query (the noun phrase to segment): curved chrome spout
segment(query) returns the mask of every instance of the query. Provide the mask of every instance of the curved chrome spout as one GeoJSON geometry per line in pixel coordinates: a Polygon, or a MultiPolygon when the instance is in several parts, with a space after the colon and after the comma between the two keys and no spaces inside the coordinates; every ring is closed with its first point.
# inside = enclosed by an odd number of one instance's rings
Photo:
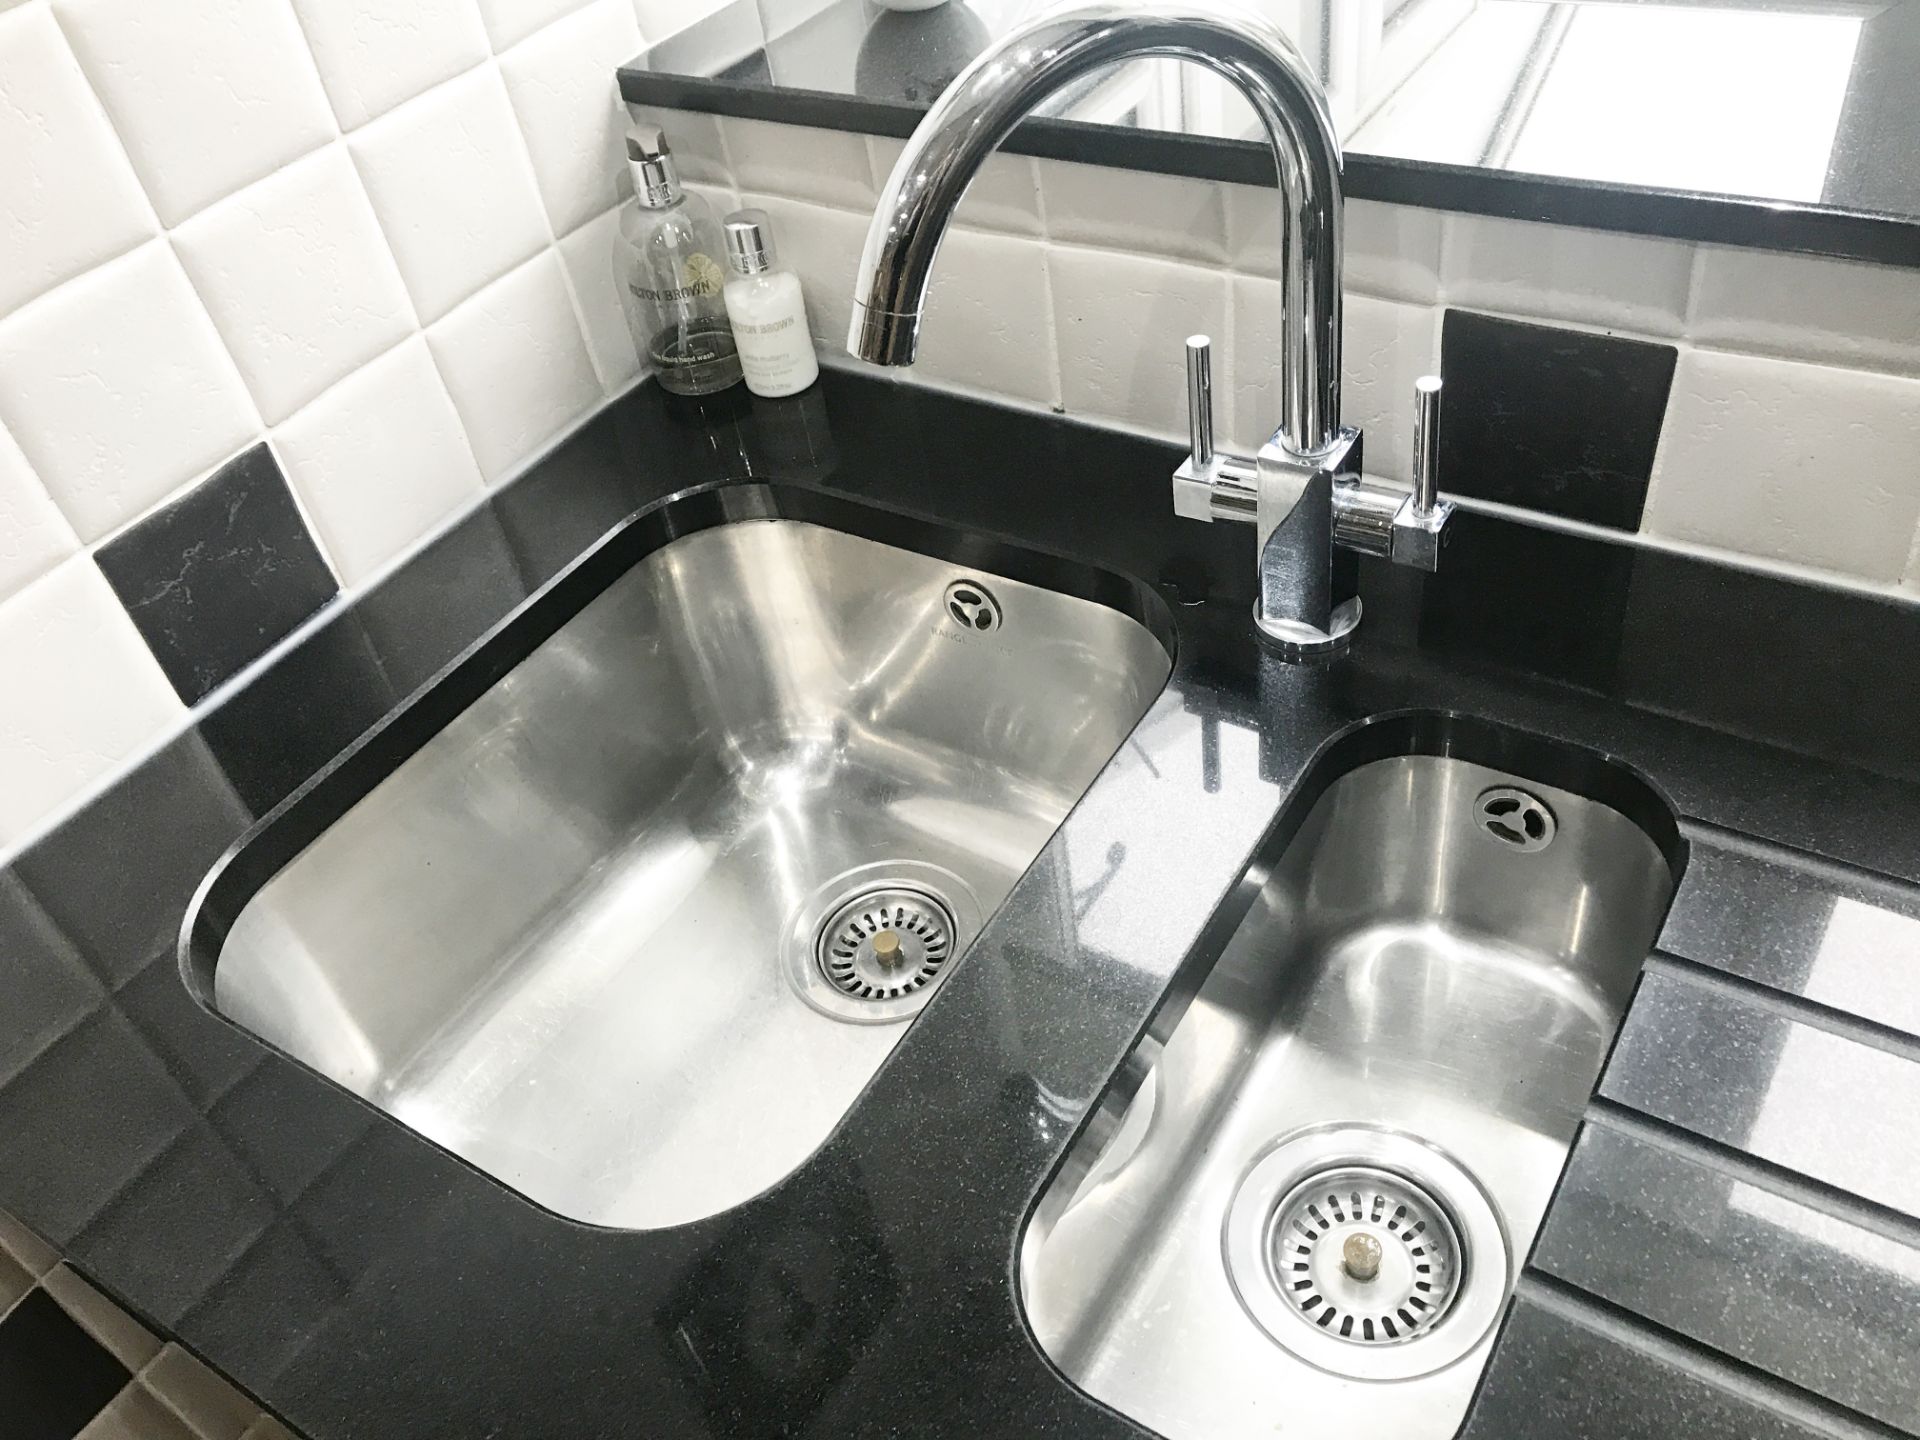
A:
{"type": "Polygon", "coordinates": [[[1143,10],[1098,2],[1052,12],[1017,28],[978,57],[947,89],[917,128],[892,172],[870,228],[856,283],[848,349],[858,358],[894,367],[913,363],[924,301],[937,249],[959,201],[984,160],[1027,115],[1062,86],[1098,68],[1142,56],[1166,56],[1206,66],[1231,82],[1247,97],[1266,130],[1275,159],[1282,204],[1283,299],[1279,439],[1297,456],[1325,455],[1340,439],[1342,202],[1340,150],[1323,91],[1286,35],[1264,19],[1241,12],[1174,4],[1143,10]]]}

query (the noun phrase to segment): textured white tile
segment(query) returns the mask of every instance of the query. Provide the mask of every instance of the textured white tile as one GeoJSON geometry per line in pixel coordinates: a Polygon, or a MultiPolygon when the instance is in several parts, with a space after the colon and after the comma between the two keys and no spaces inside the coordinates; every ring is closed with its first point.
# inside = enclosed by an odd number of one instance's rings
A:
{"type": "Polygon", "coordinates": [[[460,423],[423,338],[413,337],[335,386],[280,427],[273,442],[288,479],[300,496],[345,584],[362,583],[449,517],[481,498],[485,487],[460,423]]]}
{"type": "Polygon", "coordinates": [[[1172,256],[1207,263],[1224,263],[1227,257],[1225,186],[1215,182],[1043,159],[1037,163],[1046,231],[1053,240],[1110,247],[1140,254],[1172,256]]]}
{"type": "Polygon", "coordinates": [[[475,0],[292,0],[312,49],[320,76],[341,125],[350,130],[485,59],[491,51],[475,0]]]}
{"type": "MultiPolygon", "coordinates": [[[[1031,236],[1043,234],[1040,210],[1039,179],[1035,161],[1028,156],[994,153],[984,162],[954,216],[959,225],[1031,236]]],[[[868,143],[875,197],[882,190],[903,150],[904,142],[896,138],[869,136],[868,143]]]]}
{"type": "Polygon", "coordinates": [[[505,88],[491,64],[438,87],[351,136],[349,146],[421,321],[430,323],[480,288],[532,256],[551,239],[541,200],[505,88]]]}
{"type": "Polygon", "coordinates": [[[1065,246],[1049,246],[1048,257],[1061,376],[1061,399],[1067,411],[1076,416],[1111,419],[1171,435],[1186,433],[1185,339],[1193,333],[1206,333],[1214,337],[1216,396],[1232,395],[1231,346],[1227,327],[1228,285],[1226,273],[1174,262],[1065,246]]]}
{"type": "Polygon", "coordinates": [[[800,277],[817,350],[824,354],[843,356],[851,316],[853,283],[866,230],[866,219],[851,212],[787,199],[782,196],[742,193],[741,204],[767,210],[782,262],[800,277]]]}
{"type": "Polygon", "coordinates": [[[142,1383],[168,1408],[184,1421],[198,1440],[240,1440],[261,1414],[258,1407],[237,1391],[226,1380],[176,1344],[169,1343],[141,1377],[142,1383]]]}
{"type": "MultiPolygon", "coordinates": [[[[1349,293],[1344,302],[1342,423],[1364,430],[1364,468],[1369,474],[1410,483],[1414,380],[1438,370],[1440,312],[1432,307],[1349,293]]],[[[1232,445],[1251,454],[1271,436],[1280,419],[1277,365],[1282,307],[1279,281],[1238,275],[1233,280],[1234,394],[1232,445]]]]}
{"type": "Polygon", "coordinates": [[[1058,403],[1058,384],[1045,246],[1041,241],[955,228],[942,245],[928,299],[915,374],[928,379],[945,380],[1049,406],[1058,403]]]}
{"type": "Polygon", "coordinates": [[[1920,593],[1920,526],[1916,526],[1914,541],[1902,579],[1902,587],[1909,591],[1920,593]]]}
{"type": "Polygon", "coordinates": [[[1911,271],[1830,258],[1721,247],[1703,247],[1699,256],[1689,336],[1711,346],[1910,373],[1920,372],[1920,282],[1911,271]]]}
{"type": "Polygon", "coordinates": [[[610,210],[560,241],[560,251],[593,364],[607,395],[621,393],[640,373],[640,357],[623,311],[615,279],[614,249],[618,226],[618,212],[610,210]]]}
{"type": "MultiPolygon", "coordinates": [[[[1388,298],[1432,303],[1439,298],[1443,216],[1439,211],[1360,200],[1347,200],[1344,215],[1344,277],[1346,289],[1388,298]]],[[[1277,278],[1280,265],[1280,203],[1276,189],[1230,184],[1226,190],[1229,263],[1237,271],[1277,278]]]]}
{"type": "Polygon", "coordinates": [[[0,428],[0,601],[77,551],[79,544],[74,532],[9,435],[0,428]]]}
{"type": "Polygon", "coordinates": [[[1659,336],[1678,336],[1684,327],[1691,281],[1692,249],[1684,242],[1473,215],[1450,214],[1445,217],[1443,288],[1448,304],[1506,312],[1518,316],[1565,320],[1659,336]]]}
{"type": "Polygon", "coordinates": [[[549,250],[467,300],[428,331],[428,340],[488,483],[497,486],[602,401],[602,391],[581,335],[558,258],[549,250]]]}
{"type": "Polygon", "coordinates": [[[1873,581],[1892,582],[1901,577],[1920,516],[1920,380],[1748,356],[1682,349],[1641,528],[1649,533],[1832,570],[1873,581]]]}
{"type": "Polygon", "coordinates": [[[730,117],[721,120],[726,149],[738,188],[871,213],[877,194],[864,137],[856,134],[730,117]]]}
{"type": "Polygon", "coordinates": [[[180,256],[268,423],[277,423],[333,383],[395,343],[414,327],[413,313],[391,255],[346,149],[334,144],[208,209],[173,233],[180,256]]]}
{"type": "MultiPolygon", "coordinates": [[[[694,112],[631,105],[626,107],[634,123],[655,125],[665,136],[679,174],[684,181],[726,186],[733,185],[732,175],[718,116],[694,112]]],[[[620,194],[623,201],[631,192],[631,185],[623,179],[620,185],[620,194]]]]}
{"type": "Polygon", "coordinates": [[[635,0],[635,9],[639,25],[648,43],[656,43],[725,8],[732,0],[635,0]]]}
{"type": "Polygon", "coordinates": [[[184,709],[121,605],[90,558],[76,555],[0,606],[0,676],[6,676],[6,703],[0,706],[0,850],[23,840],[82,790],[159,740],[184,709]]]}
{"type": "Polygon", "coordinates": [[[156,4],[149,0],[57,0],[55,8],[91,82],[100,95],[161,218],[170,225],[324,142],[336,132],[336,123],[288,0],[195,0],[189,4],[156,4]]]}
{"type": "Polygon", "coordinates": [[[581,0],[478,0],[487,32],[497,53],[503,51],[527,36],[580,8],[581,0]]]}
{"type": "Polygon", "coordinates": [[[625,197],[625,111],[618,98],[615,68],[640,50],[640,38],[628,0],[597,0],[586,8],[547,28],[503,55],[500,62],[554,232],[565,234],[625,197]]]}
{"type": "Polygon", "coordinates": [[[0,416],[82,540],[95,540],[239,448],[257,432],[257,416],[218,336],[165,241],[155,241],[70,282],[0,323],[0,416]]]}
{"type": "Polygon", "coordinates": [[[103,113],[49,11],[36,7],[0,17],[0,200],[0,315],[91,266],[130,248],[157,230],[152,212],[103,113]]]}

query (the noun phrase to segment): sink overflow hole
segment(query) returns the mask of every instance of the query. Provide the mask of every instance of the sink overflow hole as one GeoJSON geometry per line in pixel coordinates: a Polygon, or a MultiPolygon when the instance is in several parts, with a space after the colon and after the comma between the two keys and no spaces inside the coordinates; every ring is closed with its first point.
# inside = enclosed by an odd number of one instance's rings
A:
{"type": "Polygon", "coordinates": [[[932,984],[953,953],[955,926],[951,911],[929,892],[906,886],[889,886],[866,891],[845,901],[821,924],[816,943],[816,958],[820,973],[835,990],[856,1000],[887,1001],[912,994],[932,984]]]}
{"type": "Polygon", "coordinates": [[[1503,844],[1524,853],[1539,852],[1552,842],[1557,830],[1557,823],[1551,810],[1539,797],[1516,787],[1498,786],[1482,792],[1476,800],[1474,813],[1476,822],[1487,834],[1503,844]]]}
{"type": "Polygon", "coordinates": [[[963,629],[980,633],[988,633],[999,629],[1003,618],[999,603],[986,587],[973,580],[961,580],[949,584],[944,594],[944,606],[950,618],[963,629]]]}

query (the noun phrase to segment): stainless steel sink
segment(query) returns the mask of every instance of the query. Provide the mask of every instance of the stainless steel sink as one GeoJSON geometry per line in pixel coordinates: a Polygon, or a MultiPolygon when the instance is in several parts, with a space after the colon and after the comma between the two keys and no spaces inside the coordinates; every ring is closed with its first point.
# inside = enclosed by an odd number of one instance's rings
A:
{"type": "Polygon", "coordinates": [[[1521,1263],[1543,1216],[1589,1094],[1676,883],[1680,844],[1670,814],[1649,789],[1594,757],[1573,767],[1637,816],[1567,788],[1461,758],[1451,740],[1434,753],[1376,757],[1338,775],[1250,873],[1209,970],[1152,1030],[1093,1113],[1037,1207],[1022,1240],[1021,1289],[1033,1331],[1055,1364],[1091,1395],[1174,1440],[1328,1434],[1401,1440],[1453,1435],[1460,1426],[1521,1263]]]}
{"type": "Polygon", "coordinates": [[[686,1222],[744,1201],[792,1172],[824,1140],[979,929],[1164,685],[1170,657],[1155,633],[1120,608],[1021,579],[1020,572],[1110,598],[1143,594],[1114,577],[986,546],[839,501],[830,526],[790,516],[820,509],[760,487],[736,487],[666,511],[654,547],[418,744],[385,777],[324,814],[328,780],[265,825],[206,887],[233,920],[190,919],[189,942],[214,953],[211,1002],[229,1017],[541,1204],[579,1220],[635,1229],[686,1222]],[[977,561],[962,565],[905,547],[917,539],[977,561]],[[898,544],[851,533],[869,522],[898,544]],[[297,853],[251,857],[250,842],[297,853]]]}

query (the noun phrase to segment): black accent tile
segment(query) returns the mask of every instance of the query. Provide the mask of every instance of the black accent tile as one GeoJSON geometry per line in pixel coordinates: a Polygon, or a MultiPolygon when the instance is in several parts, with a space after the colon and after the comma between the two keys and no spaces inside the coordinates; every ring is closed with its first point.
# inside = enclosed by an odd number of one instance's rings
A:
{"type": "Polygon", "coordinates": [[[17,869],[29,888],[92,965],[112,985],[122,984],[160,951],[172,949],[182,917],[201,878],[253,819],[198,734],[184,734],[21,858],[17,869]],[[164,825],[155,828],[154,816],[165,816],[164,825]]]}
{"type": "Polygon", "coordinates": [[[307,529],[271,448],[263,442],[233,459],[183,497],[131,527],[97,552],[100,566],[180,696],[191,705],[276,643],[337,594],[336,580],[307,529]]]}
{"type": "Polygon", "coordinates": [[[359,614],[346,611],[312,636],[204,720],[200,731],[244,800],[260,815],[272,808],[383,716],[397,699],[359,614]]]}
{"type": "Polygon", "coordinates": [[[72,1440],[116,1397],[129,1380],[129,1372],[58,1305],[45,1290],[35,1290],[0,1322],[0,1436],[5,1440],[72,1440]]]}
{"type": "Polygon", "coordinates": [[[0,965],[6,976],[6,1002],[0,1009],[0,1084],[16,1073],[56,1039],[76,1026],[104,1000],[104,990],[74,949],[15,874],[0,871],[0,965]]]}
{"type": "Polygon", "coordinates": [[[1443,489],[1629,531],[1638,530],[1678,353],[1669,345],[1525,323],[1450,308],[1444,317],[1442,370],[1447,384],[1440,438],[1440,483],[1443,489]]]}

